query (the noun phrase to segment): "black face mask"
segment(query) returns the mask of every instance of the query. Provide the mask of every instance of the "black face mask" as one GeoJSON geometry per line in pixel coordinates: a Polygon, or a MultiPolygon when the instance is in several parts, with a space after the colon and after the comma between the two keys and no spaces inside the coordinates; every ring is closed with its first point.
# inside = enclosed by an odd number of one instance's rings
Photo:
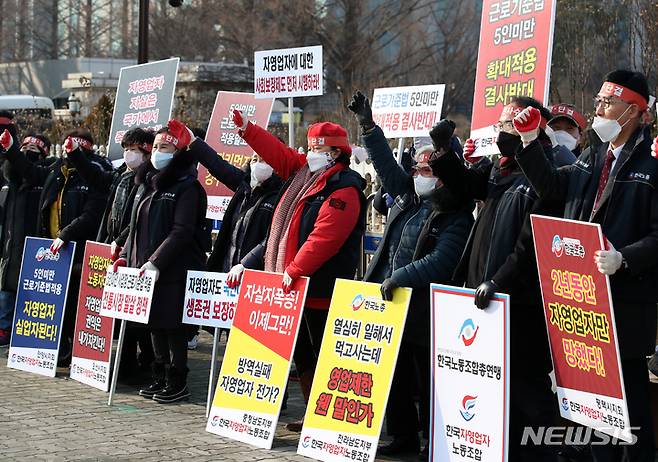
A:
{"type": "Polygon", "coordinates": [[[501,157],[514,157],[518,148],[521,146],[521,138],[520,136],[500,131],[496,143],[501,153],[501,157]]]}
{"type": "Polygon", "coordinates": [[[41,154],[33,151],[25,151],[25,156],[30,162],[35,163],[36,163],[41,160],[41,154]]]}

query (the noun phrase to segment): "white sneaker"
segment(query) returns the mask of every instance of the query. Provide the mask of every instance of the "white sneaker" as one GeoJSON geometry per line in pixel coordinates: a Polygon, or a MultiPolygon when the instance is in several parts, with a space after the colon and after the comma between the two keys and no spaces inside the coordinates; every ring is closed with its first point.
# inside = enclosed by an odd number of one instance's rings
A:
{"type": "Polygon", "coordinates": [[[191,339],[191,340],[187,342],[187,349],[190,350],[196,350],[198,345],[198,334],[191,339]]]}

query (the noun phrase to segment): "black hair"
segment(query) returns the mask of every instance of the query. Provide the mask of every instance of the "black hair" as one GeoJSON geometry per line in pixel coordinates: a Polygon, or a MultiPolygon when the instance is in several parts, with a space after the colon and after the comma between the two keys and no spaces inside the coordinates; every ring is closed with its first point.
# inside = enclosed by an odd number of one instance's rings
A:
{"type": "Polygon", "coordinates": [[[0,110],[0,117],[5,118],[12,120],[13,120],[14,116],[13,112],[8,110],[0,110]]]}
{"type": "Polygon", "coordinates": [[[205,139],[207,133],[205,129],[197,127],[190,129],[195,136],[201,139],[205,139]]]}
{"type": "Polygon", "coordinates": [[[127,131],[122,139],[121,146],[124,147],[128,145],[132,145],[153,144],[155,136],[152,130],[137,127],[127,131]]]}
{"type": "Polygon", "coordinates": [[[621,85],[639,94],[648,102],[649,100],[649,90],[647,81],[645,75],[641,73],[623,69],[619,69],[608,73],[604,78],[605,81],[621,85]]]}
{"type": "Polygon", "coordinates": [[[528,96],[515,96],[511,98],[510,103],[526,108],[529,107],[533,107],[539,110],[543,119],[550,120],[552,117],[550,110],[544,106],[536,99],[528,96]]]}

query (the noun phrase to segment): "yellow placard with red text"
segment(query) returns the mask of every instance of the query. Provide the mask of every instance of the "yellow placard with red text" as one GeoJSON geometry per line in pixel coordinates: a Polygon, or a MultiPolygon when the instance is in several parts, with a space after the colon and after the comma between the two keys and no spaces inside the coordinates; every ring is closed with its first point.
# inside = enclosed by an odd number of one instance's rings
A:
{"type": "Polygon", "coordinates": [[[411,289],[403,288],[395,290],[393,301],[384,301],[381,296],[379,284],[337,279],[334,289],[313,384],[298,448],[298,453],[315,459],[329,461],[373,461],[376,452],[411,295],[411,289]]]}

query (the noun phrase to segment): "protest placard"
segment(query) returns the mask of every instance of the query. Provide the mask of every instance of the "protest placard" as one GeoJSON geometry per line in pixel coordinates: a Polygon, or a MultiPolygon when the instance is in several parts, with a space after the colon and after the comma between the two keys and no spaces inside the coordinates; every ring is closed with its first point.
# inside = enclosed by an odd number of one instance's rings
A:
{"type": "Polygon", "coordinates": [[[462,461],[469,460],[496,461],[507,462],[508,444],[509,401],[509,295],[495,294],[486,310],[479,310],[474,303],[475,290],[436,284],[431,284],[432,320],[431,348],[432,360],[430,438],[430,460],[441,461],[462,461]]]}
{"type": "Polygon", "coordinates": [[[412,289],[402,288],[396,290],[392,301],[383,301],[379,284],[337,279],[335,284],[321,348],[298,447],[299,454],[325,461],[374,461],[410,300],[412,289]]]}
{"type": "Polygon", "coordinates": [[[118,267],[115,273],[110,266],[107,272],[103,294],[100,315],[144,324],[148,323],[155,284],[155,272],[147,269],[141,277],[139,268],[118,267]]]}
{"type": "Polygon", "coordinates": [[[172,108],[179,62],[179,58],[169,59],[131,66],[121,68],[116,94],[107,153],[108,158],[113,161],[121,161],[123,154],[121,142],[126,131],[138,127],[157,130],[165,126],[170,118],[172,108]]]}
{"type": "MultiPolygon", "coordinates": [[[[222,158],[236,167],[241,168],[250,160],[254,152],[240,136],[232,120],[232,113],[234,109],[242,111],[249,120],[263,128],[267,128],[274,100],[270,99],[256,99],[252,93],[247,93],[220,91],[217,95],[205,139],[206,143],[212,147],[222,158]]],[[[199,180],[203,185],[208,197],[208,207],[206,217],[210,219],[222,220],[233,192],[216,178],[211,175],[203,165],[199,165],[199,180]]]]}
{"type": "Polygon", "coordinates": [[[632,441],[631,431],[621,366],[609,277],[599,272],[594,259],[594,252],[607,248],[599,224],[576,221],[535,215],[531,215],[536,254],[557,390],[557,395],[560,412],[563,417],[628,442],[632,441]]]}
{"type": "Polygon", "coordinates": [[[310,46],[306,47],[256,51],[254,55],[254,88],[255,98],[288,98],[304,96],[314,96],[323,94],[323,51],[322,46],[310,46]]]}
{"type": "Polygon", "coordinates": [[[295,345],[308,287],[308,278],[303,277],[296,280],[287,294],[282,289],[282,274],[250,270],[245,270],[242,279],[236,313],[220,372],[206,430],[212,433],[264,448],[271,448],[289,372],[291,358],[295,345]]]}
{"type": "Polygon", "coordinates": [[[228,273],[220,273],[188,270],[187,274],[186,289],[183,314],[183,323],[204,326],[223,328],[230,328],[233,322],[238,300],[239,287],[231,288],[226,284],[228,273]]]}
{"type": "Polygon", "coordinates": [[[52,240],[32,237],[26,237],[16,299],[16,303],[7,365],[9,367],[52,377],[56,374],[57,361],[68,288],[75,247],[75,242],[66,243],[55,255],[49,250],[52,240]]]}
{"type": "Polygon", "coordinates": [[[498,122],[502,109],[513,96],[530,96],[545,104],[548,98],[556,3],[556,0],[532,0],[511,2],[507,0],[484,0],[483,4],[470,136],[475,142],[476,147],[475,156],[495,154],[499,152],[496,142],[497,138],[493,125],[498,122]]]}
{"type": "Polygon", "coordinates": [[[110,364],[114,319],[100,315],[105,278],[107,269],[111,262],[111,245],[87,241],[84,256],[81,277],[75,328],[73,339],[73,348],[70,373],[70,378],[107,392],[110,381],[110,364]]]}
{"type": "Polygon", "coordinates": [[[441,120],[441,116],[445,85],[439,84],[435,85],[380,88],[374,90],[372,105],[373,121],[384,131],[386,138],[427,137],[432,127],[441,120]]]}

